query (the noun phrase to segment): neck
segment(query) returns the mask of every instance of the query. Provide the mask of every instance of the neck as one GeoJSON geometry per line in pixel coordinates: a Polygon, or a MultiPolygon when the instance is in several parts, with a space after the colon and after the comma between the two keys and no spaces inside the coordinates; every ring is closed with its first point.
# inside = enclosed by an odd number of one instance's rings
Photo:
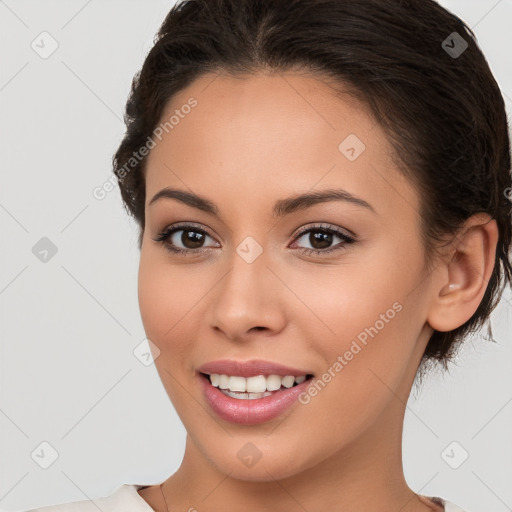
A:
{"type": "Polygon", "coordinates": [[[221,472],[207,460],[188,435],[183,461],[178,471],[165,482],[164,490],[169,508],[179,510],[205,510],[212,512],[236,509],[238,504],[244,503],[244,512],[254,512],[264,510],[288,512],[292,510],[311,512],[329,510],[341,511],[359,509],[382,512],[399,510],[405,512],[429,509],[407,485],[403,474],[402,459],[402,430],[405,405],[399,398],[391,397],[389,406],[372,426],[361,436],[312,467],[287,478],[272,478],[272,468],[268,468],[269,477],[268,481],[252,481],[235,479],[221,472]]]}

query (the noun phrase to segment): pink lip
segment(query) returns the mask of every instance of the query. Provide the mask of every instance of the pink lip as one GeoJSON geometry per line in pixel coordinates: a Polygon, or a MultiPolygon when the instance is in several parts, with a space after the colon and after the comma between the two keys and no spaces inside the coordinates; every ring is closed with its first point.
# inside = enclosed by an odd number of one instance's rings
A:
{"type": "Polygon", "coordinates": [[[229,422],[246,425],[257,424],[272,420],[280,415],[297,401],[298,397],[310,384],[312,379],[308,378],[303,382],[290,388],[278,390],[270,396],[248,400],[238,399],[227,396],[211,384],[208,376],[203,374],[221,374],[248,377],[259,375],[299,376],[306,375],[312,376],[312,372],[286,366],[262,360],[239,361],[231,360],[219,360],[202,365],[198,368],[200,384],[206,400],[212,410],[222,419],[229,422]]]}
{"type": "Polygon", "coordinates": [[[290,388],[274,392],[271,396],[256,399],[246,400],[233,398],[225,395],[216,387],[212,386],[208,377],[204,375],[198,375],[204,395],[211,409],[221,418],[226,421],[243,425],[249,425],[263,423],[272,420],[280,415],[297,401],[298,397],[311,383],[312,379],[307,379],[303,382],[290,388]]]}
{"type": "Polygon", "coordinates": [[[210,374],[223,374],[233,376],[239,376],[248,377],[260,375],[298,376],[312,374],[312,372],[295,368],[288,367],[280,364],[262,360],[237,361],[226,359],[207,363],[196,369],[200,372],[210,374]]]}

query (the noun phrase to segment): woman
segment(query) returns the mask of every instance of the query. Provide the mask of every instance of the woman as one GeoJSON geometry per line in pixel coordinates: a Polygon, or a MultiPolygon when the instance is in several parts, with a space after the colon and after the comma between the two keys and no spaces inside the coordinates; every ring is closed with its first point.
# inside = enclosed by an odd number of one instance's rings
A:
{"type": "Polygon", "coordinates": [[[202,0],[179,3],[169,12],[140,73],[135,76],[126,110],[127,132],[112,161],[125,205],[140,227],[139,303],[143,322],[161,380],[188,433],[181,468],[158,486],[123,485],[110,497],[39,509],[43,511],[221,511],[370,510],[404,512],[463,510],[446,499],[417,494],[409,488],[403,474],[401,449],[404,412],[413,381],[438,363],[445,367],[466,335],[482,325],[499,300],[504,283],[511,281],[510,152],[505,109],[501,93],[469,28],[432,0],[202,0]]]}

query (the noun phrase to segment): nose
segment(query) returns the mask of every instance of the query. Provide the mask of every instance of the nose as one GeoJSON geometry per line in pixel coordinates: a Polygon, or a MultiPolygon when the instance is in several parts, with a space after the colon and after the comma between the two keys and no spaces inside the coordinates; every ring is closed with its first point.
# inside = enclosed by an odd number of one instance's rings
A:
{"type": "Polygon", "coordinates": [[[249,263],[236,252],[230,261],[229,268],[215,288],[211,298],[210,315],[210,325],[218,333],[222,333],[227,339],[237,342],[247,341],[253,337],[270,336],[275,335],[283,329],[286,322],[284,307],[281,299],[283,292],[283,285],[268,265],[264,251],[257,259],[249,263]]]}

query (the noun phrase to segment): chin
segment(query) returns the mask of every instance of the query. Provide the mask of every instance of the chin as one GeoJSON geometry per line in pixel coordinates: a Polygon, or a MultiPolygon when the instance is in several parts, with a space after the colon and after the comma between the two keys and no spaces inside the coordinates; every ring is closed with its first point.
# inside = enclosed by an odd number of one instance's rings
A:
{"type": "MultiPolygon", "coordinates": [[[[219,453],[209,451],[206,455],[219,472],[237,480],[257,482],[263,482],[286,479],[294,476],[314,466],[316,461],[304,459],[297,460],[297,448],[290,446],[288,451],[282,447],[280,451],[271,446],[258,450],[255,446],[257,441],[253,443],[249,441],[245,443],[236,443],[242,445],[241,449],[234,450],[230,449],[222,450],[221,445],[219,453]]],[[[302,456],[308,455],[302,452],[302,456]]]]}

